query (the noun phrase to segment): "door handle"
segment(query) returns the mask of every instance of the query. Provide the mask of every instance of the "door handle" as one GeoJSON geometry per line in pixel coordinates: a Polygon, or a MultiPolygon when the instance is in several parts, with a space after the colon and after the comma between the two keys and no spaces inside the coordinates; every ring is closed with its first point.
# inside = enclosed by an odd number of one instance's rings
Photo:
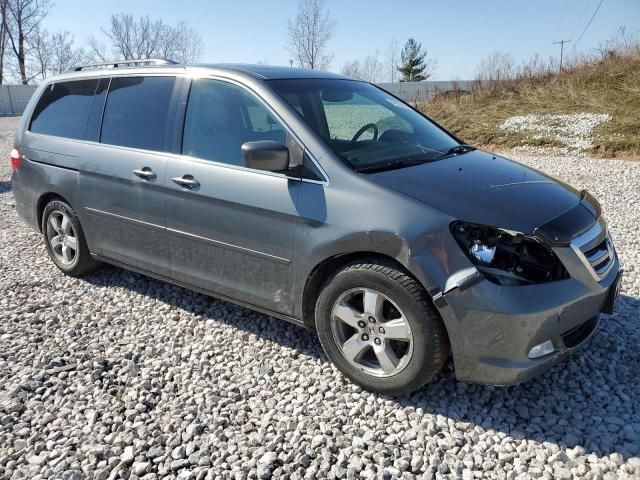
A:
{"type": "Polygon", "coordinates": [[[154,173],[150,167],[144,167],[140,169],[135,169],[131,172],[135,175],[143,179],[147,180],[151,180],[155,178],[156,178],[156,174],[154,173]]]}
{"type": "Polygon", "coordinates": [[[183,187],[190,189],[196,188],[200,186],[200,184],[192,175],[186,174],[181,177],[173,177],[171,180],[175,183],[183,187]]]}

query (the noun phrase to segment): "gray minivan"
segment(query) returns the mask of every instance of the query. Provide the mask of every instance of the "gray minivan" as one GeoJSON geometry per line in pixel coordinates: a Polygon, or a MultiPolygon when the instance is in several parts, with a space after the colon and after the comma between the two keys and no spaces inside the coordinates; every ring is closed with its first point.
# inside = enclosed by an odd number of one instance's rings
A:
{"type": "Polygon", "coordinates": [[[12,188],[18,213],[43,236],[50,258],[63,272],[78,277],[106,262],[240,304],[316,330],[326,354],[347,377],[367,389],[392,394],[413,391],[433,379],[452,352],[457,379],[503,386],[521,382],[543,371],[586,342],[596,330],[602,312],[611,313],[619,292],[621,270],[600,206],[588,192],[576,190],[533,169],[467,145],[410,106],[374,85],[331,73],[260,65],[176,65],[166,60],[91,65],[47,80],[35,93],[22,117],[12,153],[12,188]]]}

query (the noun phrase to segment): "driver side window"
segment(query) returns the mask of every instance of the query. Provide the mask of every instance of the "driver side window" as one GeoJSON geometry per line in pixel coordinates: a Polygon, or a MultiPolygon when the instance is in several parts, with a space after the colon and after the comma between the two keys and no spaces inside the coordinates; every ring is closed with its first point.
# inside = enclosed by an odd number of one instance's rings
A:
{"type": "MultiPolygon", "coordinates": [[[[413,134],[413,129],[409,123],[385,107],[355,92],[348,100],[333,102],[321,97],[322,104],[328,125],[330,139],[340,140],[352,140],[359,130],[368,124],[375,124],[378,138],[387,130],[393,129],[413,134]]],[[[360,134],[358,140],[370,140],[374,138],[376,129],[371,126],[360,134]]]]}
{"type": "Polygon", "coordinates": [[[267,108],[243,88],[223,81],[208,79],[195,79],[192,84],[187,105],[183,135],[182,154],[190,156],[235,165],[243,165],[241,147],[245,142],[261,140],[272,140],[287,145],[288,136],[282,124],[271,115],[267,108]]]}

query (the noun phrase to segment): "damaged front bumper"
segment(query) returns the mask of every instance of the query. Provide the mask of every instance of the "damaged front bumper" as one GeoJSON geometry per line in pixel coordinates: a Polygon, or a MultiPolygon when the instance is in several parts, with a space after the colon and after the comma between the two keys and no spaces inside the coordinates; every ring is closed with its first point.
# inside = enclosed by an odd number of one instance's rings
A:
{"type": "Polygon", "coordinates": [[[568,245],[552,248],[569,273],[569,278],[552,282],[520,286],[501,286],[487,280],[472,268],[460,269],[450,275],[440,294],[435,295],[434,302],[443,317],[450,339],[457,379],[470,382],[497,385],[512,385],[522,382],[543,372],[586,343],[597,329],[601,313],[610,313],[618,295],[621,275],[620,265],[604,221],[598,221],[593,227],[568,245]]]}

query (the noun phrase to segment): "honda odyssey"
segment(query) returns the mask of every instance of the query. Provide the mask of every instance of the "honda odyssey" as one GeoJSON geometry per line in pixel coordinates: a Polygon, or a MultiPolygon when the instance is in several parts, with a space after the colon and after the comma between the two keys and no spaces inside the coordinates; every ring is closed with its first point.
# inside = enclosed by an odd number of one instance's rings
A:
{"type": "Polygon", "coordinates": [[[105,262],[215,296],[315,330],[328,357],[350,379],[364,388],[389,394],[409,393],[433,379],[451,353],[458,380],[508,386],[541,373],[587,341],[597,329],[601,313],[611,313],[619,291],[621,268],[599,204],[587,191],[578,191],[529,167],[467,145],[412,107],[372,84],[325,72],[257,65],[177,65],[167,61],[148,60],[84,66],[45,81],[33,96],[20,122],[11,156],[16,211],[42,236],[52,262],[67,275],[83,276],[105,262]]]}

